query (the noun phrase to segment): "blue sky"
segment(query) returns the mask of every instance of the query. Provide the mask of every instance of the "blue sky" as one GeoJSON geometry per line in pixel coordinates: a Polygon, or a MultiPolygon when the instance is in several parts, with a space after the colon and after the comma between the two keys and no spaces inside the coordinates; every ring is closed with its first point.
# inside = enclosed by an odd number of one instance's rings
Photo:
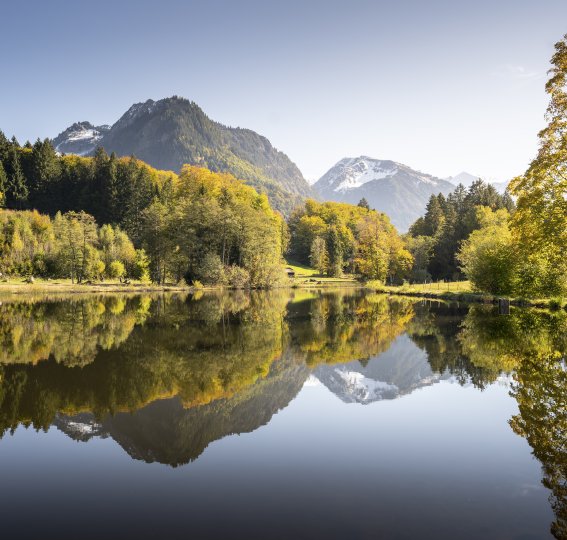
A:
{"type": "Polygon", "coordinates": [[[0,63],[4,75],[0,84],[0,128],[9,136],[15,134],[21,142],[39,137],[53,137],[73,122],[86,119],[96,124],[113,123],[134,102],[180,94],[198,103],[211,118],[228,125],[253,128],[290,156],[309,180],[315,180],[342,157],[362,155],[395,160],[440,177],[465,171],[502,181],[523,172],[537,150],[537,131],[543,127],[547,99],[544,86],[554,43],[567,31],[567,0],[387,1],[202,1],[110,1],[84,2],[51,0],[3,3],[0,63]]]}

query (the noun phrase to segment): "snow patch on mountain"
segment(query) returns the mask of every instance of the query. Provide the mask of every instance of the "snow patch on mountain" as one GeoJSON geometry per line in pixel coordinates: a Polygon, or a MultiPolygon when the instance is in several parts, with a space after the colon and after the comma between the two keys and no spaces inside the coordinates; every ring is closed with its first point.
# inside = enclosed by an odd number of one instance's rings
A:
{"type": "Polygon", "coordinates": [[[344,193],[350,190],[359,188],[367,183],[395,177],[400,172],[406,172],[410,170],[416,183],[421,182],[433,185],[437,185],[437,179],[429,175],[417,172],[402,164],[389,160],[381,160],[375,159],[365,156],[361,156],[356,158],[345,158],[341,160],[320,179],[318,184],[324,184],[335,193],[344,193]]]}
{"type": "Polygon", "coordinates": [[[111,128],[107,125],[95,126],[89,122],[84,121],[75,123],[57,136],[53,141],[55,150],[60,153],[71,153],[83,156],[90,154],[96,147],[98,143],[102,138],[111,128]]]}

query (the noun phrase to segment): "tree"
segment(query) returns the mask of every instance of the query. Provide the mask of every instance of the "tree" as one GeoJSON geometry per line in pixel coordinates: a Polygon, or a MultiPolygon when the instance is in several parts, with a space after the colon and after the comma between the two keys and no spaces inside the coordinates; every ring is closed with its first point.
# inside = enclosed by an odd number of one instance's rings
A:
{"type": "Polygon", "coordinates": [[[110,263],[107,268],[107,273],[109,278],[114,279],[118,279],[124,277],[126,270],[124,265],[121,261],[115,260],[110,263]]]}
{"type": "Polygon", "coordinates": [[[49,184],[59,177],[61,171],[60,162],[55,150],[48,138],[43,141],[38,139],[32,148],[31,157],[31,171],[30,194],[33,201],[40,204],[42,209],[51,210],[49,203],[46,199],[48,193],[49,184]]]}
{"type": "Polygon", "coordinates": [[[511,229],[522,258],[534,258],[542,261],[541,270],[550,270],[545,279],[548,294],[566,294],[567,288],[567,215],[567,34],[555,46],[555,53],[551,59],[552,67],[550,71],[551,76],[546,85],[546,91],[551,98],[547,111],[548,125],[539,133],[540,145],[538,154],[529,166],[524,175],[514,179],[510,185],[510,190],[517,199],[517,208],[512,220],[511,229]]]}
{"type": "Polygon", "coordinates": [[[318,236],[313,240],[311,248],[310,256],[310,260],[312,267],[316,268],[318,272],[322,275],[327,271],[329,260],[327,252],[326,243],[324,237],[318,236]]]}
{"type": "Polygon", "coordinates": [[[342,276],[343,266],[343,248],[337,226],[331,226],[328,231],[327,236],[326,243],[329,262],[328,265],[328,272],[329,276],[336,277],[342,276]]]}
{"type": "Polygon", "coordinates": [[[24,175],[21,166],[18,148],[13,142],[10,146],[8,160],[8,180],[6,186],[6,197],[7,205],[10,207],[22,208],[28,198],[28,189],[24,175]]]}
{"type": "Polygon", "coordinates": [[[60,242],[58,257],[58,262],[63,272],[70,277],[73,283],[76,281],[80,283],[84,280],[93,277],[99,277],[104,270],[104,264],[100,259],[94,246],[97,240],[96,222],[93,217],[83,212],[70,212],[64,215],[58,213],[54,221],[54,227],[55,233],[60,242]]]}
{"type": "Polygon", "coordinates": [[[6,188],[8,183],[8,179],[5,171],[1,161],[0,162],[0,208],[3,208],[5,206],[6,198],[6,188]]]}
{"type": "Polygon", "coordinates": [[[466,275],[477,290],[493,294],[511,294],[514,289],[515,265],[514,247],[508,224],[509,216],[508,212],[502,209],[494,212],[488,207],[479,207],[477,211],[477,218],[482,227],[474,232],[463,243],[458,258],[466,275]]]}
{"type": "Polygon", "coordinates": [[[370,210],[370,207],[368,201],[364,197],[359,201],[358,206],[367,210],[370,210]]]}

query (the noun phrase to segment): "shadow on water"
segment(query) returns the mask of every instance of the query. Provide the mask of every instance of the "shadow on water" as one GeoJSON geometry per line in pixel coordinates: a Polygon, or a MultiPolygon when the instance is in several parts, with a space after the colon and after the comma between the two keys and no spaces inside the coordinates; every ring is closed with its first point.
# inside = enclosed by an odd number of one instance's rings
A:
{"type": "Polygon", "coordinates": [[[138,296],[102,296],[7,302],[0,305],[0,433],[7,434],[21,425],[47,431],[52,425],[78,442],[98,437],[112,437],[133,459],[179,466],[197,459],[212,442],[231,434],[251,432],[266,424],[298,395],[308,378],[315,378],[345,403],[367,404],[399,397],[446,380],[483,389],[496,382],[509,383],[520,412],[509,419],[513,431],[527,440],[543,469],[543,483],[551,492],[551,505],[556,517],[550,531],[558,538],[567,538],[567,375],[565,357],[567,346],[567,314],[514,309],[505,317],[490,307],[475,305],[470,307],[382,296],[355,291],[321,292],[274,291],[268,292],[138,296]]]}

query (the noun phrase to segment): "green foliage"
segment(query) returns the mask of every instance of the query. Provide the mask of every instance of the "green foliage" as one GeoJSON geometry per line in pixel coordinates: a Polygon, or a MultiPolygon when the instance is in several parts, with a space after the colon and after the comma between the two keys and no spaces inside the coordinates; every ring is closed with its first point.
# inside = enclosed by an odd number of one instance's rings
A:
{"type": "MultiPolygon", "coordinates": [[[[228,267],[237,266],[246,270],[250,287],[268,287],[274,285],[284,278],[281,266],[283,244],[282,229],[285,225],[282,218],[270,208],[266,196],[259,194],[230,175],[213,173],[205,169],[187,166],[183,170],[170,198],[165,202],[156,201],[145,211],[142,228],[142,244],[152,260],[154,275],[163,280],[168,275],[176,275],[177,281],[184,276],[188,282],[199,280],[207,284],[224,283],[228,267]]],[[[243,281],[241,275],[233,284],[243,281]]]]}
{"type": "Polygon", "coordinates": [[[366,279],[376,279],[384,282],[387,278],[392,282],[399,282],[408,275],[412,257],[405,247],[403,242],[385,214],[370,210],[364,204],[356,206],[343,203],[319,203],[309,199],[303,208],[296,209],[289,221],[290,235],[289,254],[294,259],[305,264],[311,264],[330,276],[341,276],[344,271],[356,272],[366,279]]]}
{"type": "Polygon", "coordinates": [[[486,207],[478,207],[476,216],[482,227],[471,233],[468,239],[464,241],[457,257],[466,275],[475,289],[486,293],[509,295],[514,292],[515,266],[514,247],[508,224],[509,216],[507,210],[499,210],[495,212],[486,207]]]}
{"type": "Polygon", "coordinates": [[[530,288],[544,295],[567,294],[567,187],[567,35],[555,45],[555,53],[551,60],[552,66],[546,88],[550,101],[547,111],[548,126],[540,132],[540,148],[537,156],[532,162],[524,175],[513,180],[510,189],[517,198],[517,210],[513,217],[511,228],[518,250],[519,259],[526,261],[522,288],[530,292],[529,276],[540,275],[538,286],[530,288]]]}
{"type": "Polygon", "coordinates": [[[431,278],[435,280],[444,279],[454,280],[462,278],[457,254],[463,241],[467,239],[472,232],[479,229],[481,225],[478,220],[477,207],[482,206],[495,211],[503,209],[513,212],[514,203],[508,194],[500,195],[493,186],[478,179],[467,189],[460,185],[446,197],[441,194],[436,196],[432,195],[428,203],[425,215],[417,220],[410,228],[409,236],[413,238],[424,238],[417,243],[413,242],[414,265],[412,271],[415,280],[427,279],[431,278]]]}
{"type": "Polygon", "coordinates": [[[116,279],[121,278],[125,275],[126,271],[124,264],[120,261],[115,260],[111,262],[108,266],[107,275],[112,279],[116,279]]]}
{"type": "Polygon", "coordinates": [[[40,254],[41,260],[35,264],[33,256],[24,257],[22,244],[24,231],[17,230],[13,239],[15,263],[6,269],[10,272],[68,276],[79,282],[118,275],[115,260],[124,266],[125,275],[162,283],[169,279],[177,283],[185,277],[189,282],[197,278],[209,284],[224,283],[225,267],[238,266],[247,272],[234,275],[233,286],[245,283],[253,287],[269,287],[284,280],[280,262],[287,239],[287,227],[281,216],[272,210],[266,197],[229,175],[214,173],[202,168],[186,166],[180,174],[156,170],[133,158],[119,158],[98,148],[93,158],[57,155],[49,141],[37,141],[33,147],[20,147],[15,139],[10,142],[0,137],[0,167],[6,167],[6,182],[0,171],[0,192],[10,208],[32,207],[55,216],[53,226],[59,242],[50,246],[52,257],[40,254]],[[210,260],[214,256],[221,267],[213,271],[210,260]],[[136,252],[136,248],[143,248],[145,255],[136,252]],[[103,225],[98,231],[96,222],[103,225]]]}
{"type": "Polygon", "coordinates": [[[326,242],[324,238],[317,236],[313,241],[311,246],[310,257],[310,262],[313,267],[317,269],[320,274],[324,274],[328,267],[329,263],[329,259],[327,251],[326,242]]]}
{"type": "Polygon", "coordinates": [[[93,217],[87,214],[70,212],[66,214],[58,213],[53,220],[35,211],[0,210],[0,273],[11,275],[33,275],[47,277],[70,277],[72,281],[80,283],[86,280],[98,280],[103,278],[105,273],[110,277],[120,277],[126,274],[142,277],[145,268],[147,272],[147,258],[142,257],[142,252],[138,255],[127,235],[118,228],[114,229],[108,225],[98,229],[93,217]]]}

